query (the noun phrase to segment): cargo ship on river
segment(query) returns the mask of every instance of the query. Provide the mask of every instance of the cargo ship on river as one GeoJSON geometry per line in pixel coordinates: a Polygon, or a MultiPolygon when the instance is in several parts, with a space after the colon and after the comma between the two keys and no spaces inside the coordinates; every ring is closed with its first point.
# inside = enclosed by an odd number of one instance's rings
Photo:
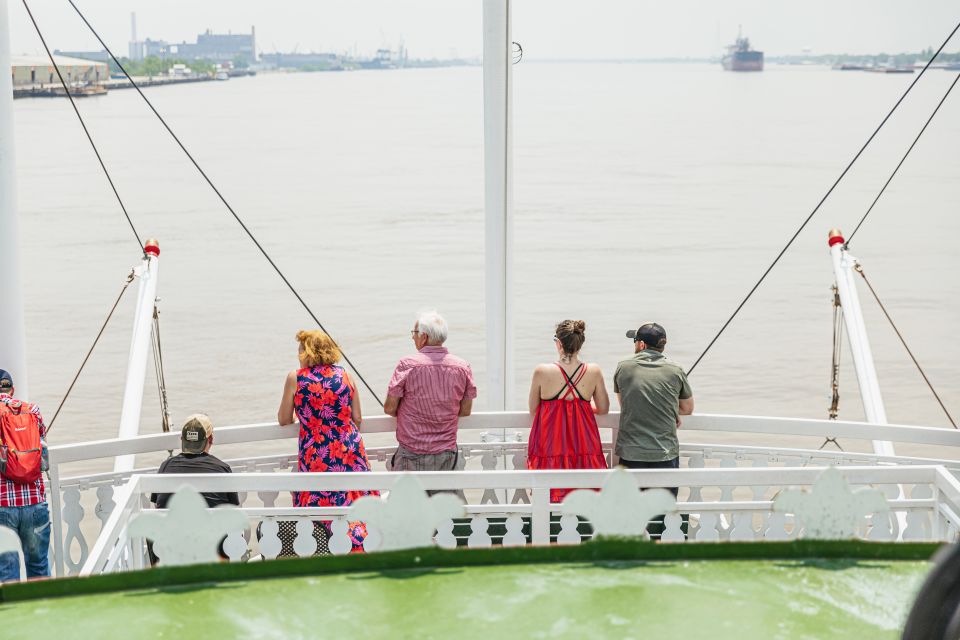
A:
{"type": "Polygon", "coordinates": [[[757,51],[752,49],[748,38],[742,37],[742,32],[738,31],[738,36],[734,44],[728,46],[727,52],[723,57],[721,62],[724,69],[730,71],[763,71],[764,55],[762,51],[757,51]]]}

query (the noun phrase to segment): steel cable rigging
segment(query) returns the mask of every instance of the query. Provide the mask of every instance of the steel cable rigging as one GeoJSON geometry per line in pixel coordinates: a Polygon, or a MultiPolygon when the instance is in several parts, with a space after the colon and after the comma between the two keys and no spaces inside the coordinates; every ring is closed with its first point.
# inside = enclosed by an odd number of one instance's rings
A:
{"type": "MultiPolygon", "coordinates": [[[[143,92],[88,20],[72,0],[68,2],[140,96],[226,208],[260,252],[317,326],[332,337],[311,308],[236,212],[200,165],[143,92]]],[[[112,187],[113,182],[78,110],[53,56],[31,11],[26,0],[22,0],[37,33],[43,43],[48,56],[57,73],[89,140],[112,187]]],[[[341,347],[341,356],[382,408],[383,402],[341,347]]],[[[120,197],[114,186],[114,193],[120,201],[120,197]]],[[[137,236],[142,251],[144,246],[137,236]]],[[[128,221],[133,229],[132,222],[127,214],[128,221]]]]}
{"type": "MultiPolygon", "coordinates": [[[[831,368],[831,403],[828,414],[830,420],[834,420],[838,417],[839,395],[839,380],[842,338],[844,329],[843,320],[843,311],[837,287],[833,286],[833,342],[831,368]]],[[[863,268],[859,262],[854,262],[854,269],[863,279],[878,306],[937,402],[954,430],[960,428],[949,411],[924,370],[908,345],[904,337],[867,277],[863,268]]],[[[828,437],[822,445],[821,450],[829,441],[841,448],[836,439],[828,437]]]]}
{"type": "Polygon", "coordinates": [[[857,262],[854,268],[856,272],[860,274],[876,302],[912,361],[952,426],[957,430],[958,426],[910,348],[907,344],[905,339],[876,292],[866,275],[861,264],[857,262]]]}
{"type": "Polygon", "coordinates": [[[124,294],[135,277],[134,271],[131,271],[127,278],[125,283],[122,288],[105,319],[90,348],[86,354],[79,368],[71,382],[51,420],[47,428],[47,434],[51,430],[55,422],[77,381],[104,332],[107,326],[118,306],[124,294]]]}
{"type": "Polygon", "coordinates": [[[891,174],[867,210],[857,224],[853,231],[846,240],[845,245],[847,249],[854,236],[866,220],[885,191],[888,186],[896,175],[937,113],[960,79],[960,73],[954,79],[941,99],[891,174]]]}
{"type": "Polygon", "coordinates": [[[960,28],[960,23],[958,23],[935,52],[882,120],[859,150],[846,166],[824,195],[773,260],[726,321],[687,371],[689,376],[745,305],[800,234],[826,201],[900,105],[960,28]]]}
{"type": "Polygon", "coordinates": [[[76,104],[73,96],[54,58],[26,0],[22,1],[27,13],[56,72],[58,78],[65,92],[106,178],[138,243],[142,252],[144,252],[144,246],[140,236],[122,199],[86,124],[76,104]]]}

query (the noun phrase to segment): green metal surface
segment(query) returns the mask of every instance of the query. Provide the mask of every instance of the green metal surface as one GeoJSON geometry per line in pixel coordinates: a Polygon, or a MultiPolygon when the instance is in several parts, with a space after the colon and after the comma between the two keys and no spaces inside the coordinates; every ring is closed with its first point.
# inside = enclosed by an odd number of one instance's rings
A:
{"type": "Polygon", "coordinates": [[[156,587],[189,586],[204,583],[237,581],[267,578],[326,575],[335,573],[452,567],[500,566],[518,564],[630,561],[739,560],[807,560],[812,558],[856,560],[929,560],[940,547],[938,543],[895,543],[889,542],[797,540],[788,542],[749,542],[657,544],[630,538],[603,538],[579,545],[549,545],[506,548],[502,547],[450,550],[427,548],[369,554],[355,554],[243,563],[222,563],[160,568],[90,576],[5,584],[0,587],[0,603],[46,598],[126,591],[156,587]]]}
{"type": "Polygon", "coordinates": [[[5,639],[30,638],[173,638],[177,639],[363,637],[483,639],[589,637],[632,638],[895,638],[930,563],[923,561],[850,560],[673,560],[570,562],[400,569],[213,583],[15,602],[0,605],[5,639]]]}

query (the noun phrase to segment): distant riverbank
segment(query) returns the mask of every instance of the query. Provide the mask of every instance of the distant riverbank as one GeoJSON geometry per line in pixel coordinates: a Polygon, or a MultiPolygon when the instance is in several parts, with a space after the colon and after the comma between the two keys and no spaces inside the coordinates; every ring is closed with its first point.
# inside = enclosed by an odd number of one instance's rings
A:
{"type": "MultiPolygon", "coordinates": [[[[70,93],[75,97],[86,97],[106,95],[110,90],[127,89],[134,87],[127,78],[112,78],[99,83],[78,84],[70,87],[70,93]]],[[[215,77],[211,75],[179,76],[148,76],[132,77],[139,87],[147,87],[215,81],[215,77]]],[[[61,84],[52,84],[48,83],[13,87],[13,99],[30,98],[68,97],[61,84]]],[[[246,73],[242,75],[255,75],[255,73],[246,73]]]]}
{"type": "MultiPolygon", "coordinates": [[[[388,65],[369,65],[325,66],[308,65],[301,67],[267,67],[235,69],[228,70],[226,79],[220,73],[208,72],[179,75],[159,72],[154,75],[142,75],[132,72],[132,79],[142,88],[192,83],[219,81],[241,77],[254,76],[260,73],[294,73],[343,72],[367,70],[377,70],[386,71],[410,68],[433,68],[467,66],[479,66],[480,60],[404,60],[402,64],[388,65]]],[[[76,83],[70,86],[71,96],[78,97],[102,96],[113,90],[134,88],[129,80],[119,70],[109,79],[95,83],[76,83]]],[[[68,97],[61,83],[48,83],[27,85],[15,85],[13,89],[13,99],[33,98],[68,97]]],[[[142,69],[143,65],[133,67],[134,71],[142,69]]]]}

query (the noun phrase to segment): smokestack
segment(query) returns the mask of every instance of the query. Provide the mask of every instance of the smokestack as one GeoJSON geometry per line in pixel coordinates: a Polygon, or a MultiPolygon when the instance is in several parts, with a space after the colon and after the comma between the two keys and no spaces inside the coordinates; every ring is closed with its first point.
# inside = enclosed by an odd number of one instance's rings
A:
{"type": "Polygon", "coordinates": [[[137,40],[136,16],[135,12],[131,12],[131,40],[128,46],[128,55],[131,60],[143,60],[143,45],[137,40]]]}

